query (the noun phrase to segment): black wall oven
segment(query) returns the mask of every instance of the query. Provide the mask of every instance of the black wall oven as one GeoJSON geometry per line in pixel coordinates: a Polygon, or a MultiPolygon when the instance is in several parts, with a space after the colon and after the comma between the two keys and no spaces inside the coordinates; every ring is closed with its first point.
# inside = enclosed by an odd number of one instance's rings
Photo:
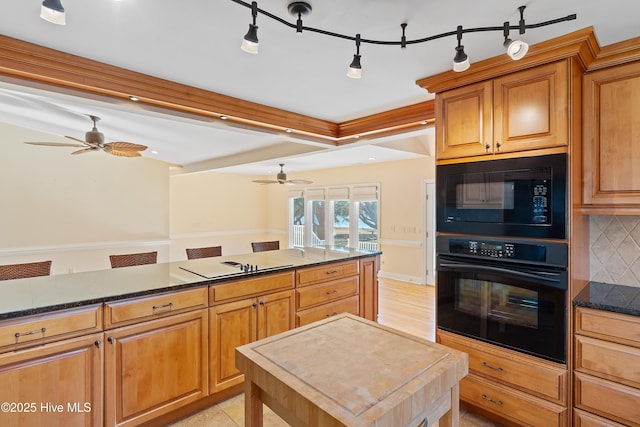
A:
{"type": "Polygon", "coordinates": [[[436,199],[436,223],[438,232],[499,236],[566,239],[566,207],[567,159],[566,154],[549,155],[442,165],[436,167],[437,194],[436,199]]]}
{"type": "Polygon", "coordinates": [[[440,235],[437,240],[437,326],[442,329],[560,363],[566,363],[565,335],[566,331],[567,249],[566,243],[489,237],[484,238],[440,235]]]}

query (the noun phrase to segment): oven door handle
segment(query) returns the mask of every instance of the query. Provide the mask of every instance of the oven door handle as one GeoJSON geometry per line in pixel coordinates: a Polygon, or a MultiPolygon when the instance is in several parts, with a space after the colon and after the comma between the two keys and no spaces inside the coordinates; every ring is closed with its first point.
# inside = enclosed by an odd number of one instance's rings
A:
{"type": "Polygon", "coordinates": [[[453,263],[441,262],[439,267],[451,268],[459,270],[464,270],[476,272],[483,271],[487,271],[499,273],[517,277],[532,279],[548,282],[560,283],[561,280],[560,273],[555,273],[540,271],[533,273],[526,272],[519,270],[488,266],[481,266],[474,264],[453,263]]]}

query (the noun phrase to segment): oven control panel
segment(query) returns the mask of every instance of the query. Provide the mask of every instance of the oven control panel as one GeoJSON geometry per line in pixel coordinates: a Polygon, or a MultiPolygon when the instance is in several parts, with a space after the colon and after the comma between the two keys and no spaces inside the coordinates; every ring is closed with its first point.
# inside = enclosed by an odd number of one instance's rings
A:
{"type": "Polygon", "coordinates": [[[459,239],[449,239],[448,252],[454,255],[454,253],[474,256],[496,258],[504,258],[525,261],[531,261],[544,262],[546,257],[546,249],[544,245],[518,242],[505,242],[485,240],[459,239]]]}

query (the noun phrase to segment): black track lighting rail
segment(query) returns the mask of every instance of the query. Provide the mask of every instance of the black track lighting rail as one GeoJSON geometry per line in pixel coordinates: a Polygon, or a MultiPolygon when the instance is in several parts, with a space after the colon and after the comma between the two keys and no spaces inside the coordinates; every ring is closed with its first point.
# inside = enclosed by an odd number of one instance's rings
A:
{"type": "MultiPolygon", "coordinates": [[[[404,47],[411,44],[419,44],[450,36],[457,36],[458,30],[451,31],[418,39],[410,40],[405,40],[404,33],[407,23],[401,24],[403,37],[400,41],[388,41],[359,38],[361,43],[384,45],[394,45],[404,47]]],[[[577,14],[572,14],[559,18],[534,24],[524,24],[522,17],[523,6],[521,6],[521,22],[517,25],[509,25],[508,30],[519,30],[521,34],[527,29],[533,29],[577,19],[577,14]]],[[[302,30],[348,40],[356,42],[356,37],[307,26],[302,25],[302,30]]],[[[299,27],[297,23],[292,23],[263,9],[257,8],[259,13],[298,31],[299,27]]],[[[462,28],[462,34],[469,33],[498,31],[503,32],[507,27],[503,25],[498,26],[470,28],[462,28]]],[[[233,2],[251,9],[253,4],[240,0],[230,0],[233,2]]]]}

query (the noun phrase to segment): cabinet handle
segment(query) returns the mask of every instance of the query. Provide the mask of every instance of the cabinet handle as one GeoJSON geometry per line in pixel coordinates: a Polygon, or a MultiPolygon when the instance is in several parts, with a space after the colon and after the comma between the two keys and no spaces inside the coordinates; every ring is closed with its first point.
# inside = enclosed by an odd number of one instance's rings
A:
{"type": "Polygon", "coordinates": [[[331,271],[327,271],[326,274],[329,275],[335,274],[338,273],[338,270],[333,270],[331,271]]]}
{"type": "Polygon", "coordinates": [[[482,363],[482,367],[483,366],[496,371],[501,372],[503,371],[503,368],[499,367],[495,367],[488,364],[487,362],[483,361],[482,363]]]}
{"type": "Polygon", "coordinates": [[[264,301],[260,301],[259,304],[262,306],[264,306],[264,301]]]}
{"type": "Polygon", "coordinates": [[[116,340],[112,337],[108,337],[107,340],[109,343],[113,344],[115,341],[116,340]]]}
{"type": "Polygon", "coordinates": [[[334,291],[327,291],[326,294],[329,295],[334,295],[338,293],[338,291],[336,290],[332,290],[334,291]]]}
{"type": "Polygon", "coordinates": [[[158,310],[165,308],[169,308],[169,310],[171,310],[173,306],[173,304],[174,303],[170,302],[167,304],[156,306],[157,305],[152,306],[153,311],[158,310]]]}
{"type": "Polygon", "coordinates": [[[503,405],[503,402],[501,400],[497,401],[488,397],[485,393],[484,395],[483,393],[482,398],[490,402],[498,405],[501,406],[503,405]]]}
{"type": "Polygon", "coordinates": [[[334,313],[328,314],[326,315],[327,319],[329,317],[335,316],[339,313],[336,312],[332,312],[334,313]]]}
{"type": "Polygon", "coordinates": [[[46,333],[46,329],[44,326],[43,328],[23,333],[19,332],[16,332],[15,334],[15,338],[19,338],[23,336],[33,335],[36,334],[41,333],[44,335],[45,331],[46,333]]]}
{"type": "Polygon", "coordinates": [[[94,345],[98,348],[100,347],[101,343],[101,341],[100,340],[96,340],[94,343],[94,345]]]}
{"type": "Polygon", "coordinates": [[[490,149],[491,148],[489,144],[487,143],[485,146],[485,150],[487,153],[490,149]]]}
{"type": "Polygon", "coordinates": [[[497,150],[498,152],[499,150],[500,149],[502,144],[500,142],[496,141],[496,145],[495,143],[497,150]]]}
{"type": "Polygon", "coordinates": [[[252,305],[252,307],[256,308],[257,306],[258,305],[254,302],[252,305]]]}

